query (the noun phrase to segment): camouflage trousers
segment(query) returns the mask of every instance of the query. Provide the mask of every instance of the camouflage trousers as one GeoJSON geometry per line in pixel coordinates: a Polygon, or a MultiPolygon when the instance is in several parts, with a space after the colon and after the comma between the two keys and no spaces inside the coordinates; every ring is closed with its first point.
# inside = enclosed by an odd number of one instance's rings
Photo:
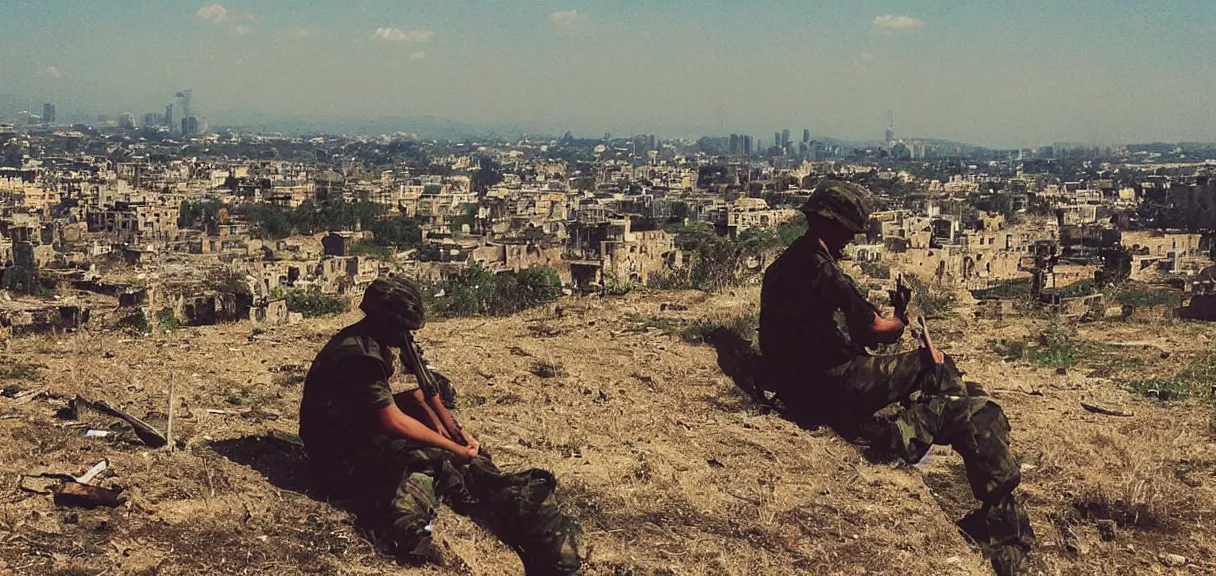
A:
{"type": "Polygon", "coordinates": [[[460,514],[469,516],[488,528],[521,556],[528,576],[567,575],[579,570],[581,559],[577,543],[580,529],[573,520],[560,513],[553,497],[557,479],[547,471],[534,469],[515,474],[504,474],[484,455],[467,464],[459,464],[447,450],[410,443],[404,440],[378,437],[370,446],[343,462],[313,464],[314,479],[335,499],[348,498],[360,524],[387,551],[403,559],[414,560],[425,557],[425,551],[431,550],[431,530],[441,500],[460,514]]]}
{"type": "Polygon", "coordinates": [[[858,356],[843,365],[814,377],[817,383],[806,376],[777,379],[778,397],[796,414],[806,414],[841,431],[843,435],[852,436],[868,422],[873,423],[875,413],[894,403],[901,403],[904,407],[893,420],[879,423],[887,428],[882,436],[887,448],[906,461],[917,463],[932,445],[950,445],[961,455],[972,492],[983,505],[980,511],[985,518],[991,543],[998,549],[1003,546],[1014,546],[1024,551],[1034,544],[1034,534],[1024,513],[1012,493],[1020,481],[1020,464],[1009,448],[1010,426],[1001,408],[977,384],[963,382],[962,375],[948,355],[943,365],[935,365],[921,350],[901,354],[884,356],[858,356]]]}

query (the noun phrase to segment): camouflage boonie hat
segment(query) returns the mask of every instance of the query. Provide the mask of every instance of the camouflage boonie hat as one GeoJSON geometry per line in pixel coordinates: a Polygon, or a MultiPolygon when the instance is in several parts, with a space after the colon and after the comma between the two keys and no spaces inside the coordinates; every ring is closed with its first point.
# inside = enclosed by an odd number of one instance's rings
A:
{"type": "Polygon", "coordinates": [[[377,279],[367,288],[359,307],[369,317],[392,324],[402,330],[417,330],[425,326],[425,312],[421,289],[416,282],[402,277],[392,277],[385,279],[377,279]]]}
{"type": "Polygon", "coordinates": [[[816,187],[808,201],[802,206],[801,211],[808,216],[814,214],[837,222],[854,233],[861,233],[866,231],[870,211],[869,194],[865,188],[853,183],[837,180],[825,180],[816,187]]]}

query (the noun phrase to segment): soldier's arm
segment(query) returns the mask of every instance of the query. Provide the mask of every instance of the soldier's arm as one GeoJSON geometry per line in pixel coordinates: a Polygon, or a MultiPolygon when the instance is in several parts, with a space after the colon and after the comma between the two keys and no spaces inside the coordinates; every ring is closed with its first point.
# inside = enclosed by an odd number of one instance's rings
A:
{"type": "Polygon", "coordinates": [[[878,308],[868,301],[854,281],[836,266],[824,268],[821,273],[827,281],[823,284],[827,296],[833,304],[843,311],[852,337],[866,345],[895,343],[903,335],[905,324],[897,318],[891,319],[883,318],[879,313],[878,308]]]}
{"type": "Polygon", "coordinates": [[[873,316],[873,321],[867,329],[874,343],[889,344],[896,342],[901,338],[906,326],[901,320],[897,318],[888,319],[881,317],[876,311],[873,316]]]}
{"type": "Polygon", "coordinates": [[[415,418],[406,415],[397,405],[387,381],[387,375],[381,366],[375,363],[361,359],[352,359],[341,365],[342,373],[346,375],[349,394],[348,405],[345,409],[358,411],[372,417],[381,431],[391,437],[401,438],[409,441],[450,451],[458,457],[467,460],[477,453],[454,442],[415,418]]]}
{"type": "Polygon", "coordinates": [[[413,442],[447,450],[463,460],[469,460],[476,456],[477,452],[476,448],[463,446],[442,435],[416,419],[404,414],[394,403],[378,410],[376,414],[376,419],[381,429],[387,434],[413,442]]]}
{"type": "Polygon", "coordinates": [[[419,421],[448,438],[452,438],[446,429],[441,419],[428,404],[423,391],[419,388],[395,396],[397,405],[403,413],[419,421]]]}

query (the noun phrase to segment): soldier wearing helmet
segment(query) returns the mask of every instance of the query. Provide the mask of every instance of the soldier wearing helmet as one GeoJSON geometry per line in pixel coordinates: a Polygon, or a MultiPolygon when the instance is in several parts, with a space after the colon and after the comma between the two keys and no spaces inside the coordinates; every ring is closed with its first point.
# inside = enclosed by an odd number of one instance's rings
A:
{"type": "Polygon", "coordinates": [[[962,455],[973,495],[983,504],[975,516],[985,521],[990,539],[989,550],[994,570],[1001,576],[1024,573],[1034,534],[1013,493],[1020,480],[1020,465],[1009,450],[1009,424],[1001,408],[974,383],[964,383],[952,359],[934,347],[885,357],[868,354],[866,347],[897,342],[904,332],[910,293],[898,290],[891,293],[895,316],[886,319],[838,264],[843,248],[866,229],[870,210],[869,192],[854,183],[828,179],[816,187],[804,208],[809,230],[767,268],[762,286],[759,337],[768,383],[791,416],[805,424],[827,424],[849,439],[859,438],[912,464],[921,460],[933,444],[950,445],[962,455]],[[875,413],[897,402],[905,407],[893,418],[876,418],[875,413]]]}
{"type": "Polygon", "coordinates": [[[336,334],[317,355],[307,375],[300,412],[300,436],[308,454],[310,472],[315,489],[329,500],[349,500],[361,526],[401,561],[412,564],[453,563],[432,544],[431,530],[440,500],[482,521],[519,553],[529,576],[567,575],[576,572],[581,564],[577,525],[559,512],[552,496],[557,484],[553,474],[538,468],[511,475],[500,472],[468,431],[460,428],[439,395],[419,389],[393,394],[389,382],[394,372],[393,347],[401,350],[402,365],[422,382],[433,375],[414,347],[412,331],[425,327],[425,309],[419,285],[403,277],[376,280],[367,288],[360,306],[366,317],[336,334]]]}

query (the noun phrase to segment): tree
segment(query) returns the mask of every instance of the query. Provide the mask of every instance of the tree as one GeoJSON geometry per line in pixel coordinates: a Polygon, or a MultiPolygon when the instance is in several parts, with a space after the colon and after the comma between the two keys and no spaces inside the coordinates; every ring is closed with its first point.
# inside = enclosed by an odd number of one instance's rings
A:
{"type": "Polygon", "coordinates": [[[418,244],[422,238],[422,229],[418,220],[402,215],[376,220],[371,229],[375,237],[375,243],[381,246],[389,246],[399,248],[418,244]]]}
{"type": "Polygon", "coordinates": [[[475,192],[482,193],[494,186],[502,182],[504,178],[501,167],[497,162],[490,158],[486,157],[479,158],[479,168],[474,173],[472,177],[472,187],[475,192]]]}
{"type": "Polygon", "coordinates": [[[1095,284],[1099,287],[1104,287],[1121,284],[1129,279],[1131,272],[1131,255],[1127,248],[1121,245],[1101,250],[1102,267],[1095,275],[1095,284]]]}

